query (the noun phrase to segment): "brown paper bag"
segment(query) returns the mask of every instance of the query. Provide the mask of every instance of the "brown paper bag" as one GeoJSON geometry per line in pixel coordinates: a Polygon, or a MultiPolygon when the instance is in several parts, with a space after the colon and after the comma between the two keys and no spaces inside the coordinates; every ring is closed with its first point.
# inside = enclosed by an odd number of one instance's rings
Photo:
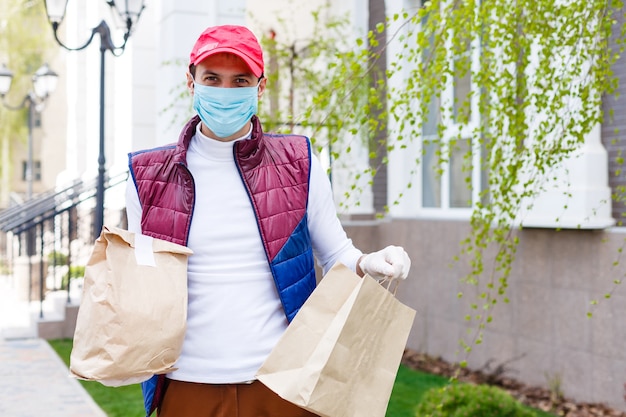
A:
{"type": "Polygon", "coordinates": [[[96,242],[85,270],[85,274],[82,299],[79,308],[70,361],[70,374],[80,379],[101,381],[104,385],[117,386],[145,381],[153,375],[171,371],[180,353],[186,327],[187,305],[187,258],[192,252],[186,247],[113,227],[105,227],[96,242]]]}
{"type": "Polygon", "coordinates": [[[360,278],[344,265],[336,265],[326,275],[295,317],[257,374],[259,380],[283,398],[305,409],[324,417],[384,417],[400,362],[415,315],[415,311],[401,303],[387,289],[370,277],[360,278]]]}

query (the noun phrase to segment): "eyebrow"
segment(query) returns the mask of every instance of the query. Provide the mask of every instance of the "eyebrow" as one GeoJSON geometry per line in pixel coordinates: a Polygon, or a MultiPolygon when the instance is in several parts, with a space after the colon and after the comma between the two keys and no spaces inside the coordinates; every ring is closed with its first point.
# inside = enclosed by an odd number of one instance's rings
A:
{"type": "MultiPolygon", "coordinates": [[[[213,76],[224,77],[224,74],[221,74],[217,72],[210,70],[206,70],[201,73],[200,72],[200,76],[205,76],[209,75],[213,76]]],[[[249,72],[250,73],[243,73],[233,74],[232,77],[233,78],[249,77],[253,78],[255,77],[253,73],[249,72]]]]}

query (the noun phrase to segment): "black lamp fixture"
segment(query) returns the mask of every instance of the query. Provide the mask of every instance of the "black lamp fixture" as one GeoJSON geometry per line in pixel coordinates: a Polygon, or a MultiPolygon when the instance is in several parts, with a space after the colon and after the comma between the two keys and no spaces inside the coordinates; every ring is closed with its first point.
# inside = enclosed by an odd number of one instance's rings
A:
{"type": "Polygon", "coordinates": [[[3,106],[12,110],[20,110],[24,108],[28,108],[28,155],[26,167],[27,195],[27,200],[32,199],[33,177],[33,112],[41,112],[46,100],[49,96],[56,88],[58,76],[55,72],[51,70],[47,64],[42,65],[32,76],[32,90],[26,94],[19,105],[15,106],[10,105],[5,102],[5,95],[9,92],[14,74],[3,64],[0,68],[0,96],[3,106]]]}
{"type": "Polygon", "coordinates": [[[83,45],[76,47],[70,47],[64,44],[58,37],[58,29],[62,22],[65,16],[68,0],[45,0],[45,3],[48,19],[52,27],[55,39],[61,46],[68,50],[74,51],[86,48],[91,42],[96,34],[99,34],[101,38],[101,50],[109,50],[115,55],[120,55],[123,51],[129,38],[139,19],[145,7],[144,0],[105,0],[108,5],[116,12],[120,28],[125,30],[123,45],[116,46],[111,39],[109,26],[103,19],[98,26],[93,28],[91,35],[83,45]]]}
{"type": "Polygon", "coordinates": [[[94,224],[94,238],[100,235],[104,220],[104,188],[105,176],[104,127],[105,119],[104,115],[105,103],[104,97],[105,73],[105,54],[108,50],[115,56],[120,56],[124,51],[128,40],[136,26],[145,7],[144,0],[105,0],[108,5],[115,11],[116,19],[119,23],[120,29],[124,29],[123,43],[118,46],[113,42],[108,24],[103,19],[98,25],[92,29],[91,34],[84,44],[74,47],[69,47],[59,39],[58,30],[65,16],[68,0],[45,0],[46,12],[53,31],[54,37],[58,44],[68,51],[76,51],[84,49],[90,45],[96,34],[100,36],[100,103],[99,107],[100,111],[99,151],[98,162],[98,176],[96,194],[96,204],[94,224]]]}

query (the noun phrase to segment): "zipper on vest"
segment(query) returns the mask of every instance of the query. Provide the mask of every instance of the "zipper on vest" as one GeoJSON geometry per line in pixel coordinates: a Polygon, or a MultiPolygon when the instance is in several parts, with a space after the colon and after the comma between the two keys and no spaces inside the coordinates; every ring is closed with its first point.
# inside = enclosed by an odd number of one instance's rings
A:
{"type": "Polygon", "coordinates": [[[195,209],[196,195],[195,180],[192,174],[185,163],[181,162],[178,162],[181,168],[186,172],[190,179],[193,187],[191,212],[189,217],[189,221],[185,235],[185,246],[188,246],[188,242],[190,231],[190,229],[195,209]]]}

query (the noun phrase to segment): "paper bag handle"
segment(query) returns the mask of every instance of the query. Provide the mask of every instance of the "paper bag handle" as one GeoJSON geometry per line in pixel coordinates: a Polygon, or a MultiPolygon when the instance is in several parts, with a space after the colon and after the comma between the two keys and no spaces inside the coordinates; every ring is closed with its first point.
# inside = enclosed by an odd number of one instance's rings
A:
{"type": "Polygon", "coordinates": [[[397,290],[401,280],[397,279],[384,278],[380,280],[379,279],[378,283],[388,290],[395,298],[397,290]]]}

